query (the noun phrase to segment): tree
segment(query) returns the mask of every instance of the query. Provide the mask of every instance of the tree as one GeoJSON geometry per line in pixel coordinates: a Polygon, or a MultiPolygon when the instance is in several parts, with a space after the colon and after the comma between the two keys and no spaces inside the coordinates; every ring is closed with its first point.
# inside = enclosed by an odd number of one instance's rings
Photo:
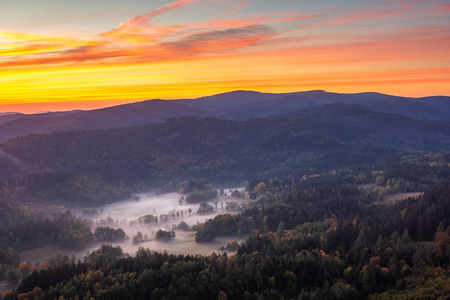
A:
{"type": "Polygon", "coordinates": [[[228,298],[227,294],[223,291],[221,291],[218,296],[218,300],[228,300],[228,298]]]}
{"type": "Polygon", "coordinates": [[[157,216],[151,215],[153,214],[149,214],[138,218],[138,220],[139,224],[143,224],[147,225],[156,224],[158,223],[158,219],[157,216]]]}
{"type": "Polygon", "coordinates": [[[143,240],[143,236],[141,232],[139,230],[136,235],[132,237],[132,242],[133,244],[137,244],[143,242],[144,238],[143,240]]]}
{"type": "Polygon", "coordinates": [[[257,184],[254,189],[257,194],[260,195],[264,193],[267,189],[267,185],[263,182],[261,182],[257,184]]]}
{"type": "Polygon", "coordinates": [[[436,253],[437,257],[442,258],[448,256],[450,257],[450,236],[445,232],[441,232],[436,234],[435,241],[436,239],[435,245],[436,253]]]}
{"type": "Polygon", "coordinates": [[[155,239],[159,240],[161,239],[166,240],[171,239],[175,237],[175,232],[173,231],[165,231],[161,229],[160,229],[156,232],[155,237],[155,239]]]}
{"type": "Polygon", "coordinates": [[[237,235],[240,239],[242,236],[242,230],[240,226],[237,231],[237,235]]]}
{"type": "Polygon", "coordinates": [[[207,227],[203,225],[197,232],[195,236],[195,241],[199,243],[202,242],[211,241],[217,237],[217,233],[213,228],[209,227],[207,227]]]}
{"type": "Polygon", "coordinates": [[[126,236],[125,232],[120,228],[116,229],[108,227],[97,227],[94,232],[94,238],[95,238],[100,241],[118,241],[123,240],[127,237],[126,236]]]}
{"type": "Polygon", "coordinates": [[[15,285],[18,283],[18,277],[15,271],[13,270],[8,270],[6,273],[6,279],[10,284],[15,285]]]}
{"type": "Polygon", "coordinates": [[[100,248],[94,251],[90,254],[88,258],[90,262],[98,264],[102,262],[109,261],[113,261],[123,256],[123,252],[120,246],[114,247],[112,245],[108,245],[102,244],[100,248]]]}
{"type": "Polygon", "coordinates": [[[0,297],[0,299],[5,300],[15,300],[17,299],[16,295],[13,291],[9,290],[4,293],[3,294],[1,299],[0,297]]]}
{"type": "Polygon", "coordinates": [[[280,239],[282,237],[284,232],[286,228],[286,223],[282,221],[280,221],[278,225],[277,234],[277,235],[280,239]]]}
{"type": "Polygon", "coordinates": [[[239,245],[237,241],[235,240],[233,240],[233,241],[229,243],[226,247],[226,250],[229,251],[236,251],[239,245]]]}
{"type": "Polygon", "coordinates": [[[211,199],[215,198],[219,195],[218,194],[217,190],[214,189],[204,190],[195,189],[194,191],[185,198],[187,203],[197,203],[203,201],[207,201],[211,199]]]}
{"type": "Polygon", "coordinates": [[[182,221],[177,225],[177,229],[180,230],[185,231],[189,230],[189,225],[183,221],[182,221]]]}
{"type": "Polygon", "coordinates": [[[19,270],[24,277],[28,275],[32,272],[34,271],[34,265],[30,263],[25,262],[21,262],[19,266],[19,270]]]}
{"type": "Polygon", "coordinates": [[[207,214],[213,212],[213,207],[206,202],[202,202],[199,207],[197,213],[198,214],[207,214]]]}

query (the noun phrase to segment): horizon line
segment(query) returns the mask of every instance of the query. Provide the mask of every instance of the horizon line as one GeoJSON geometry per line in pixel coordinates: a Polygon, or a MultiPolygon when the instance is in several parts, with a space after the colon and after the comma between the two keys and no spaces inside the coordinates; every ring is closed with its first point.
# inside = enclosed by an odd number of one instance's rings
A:
{"type": "Polygon", "coordinates": [[[34,115],[50,113],[78,112],[92,111],[125,105],[140,103],[148,101],[168,101],[191,100],[196,100],[227,94],[242,92],[247,92],[265,94],[283,95],[316,92],[321,92],[331,94],[346,94],[350,95],[365,94],[377,94],[390,97],[407,98],[417,99],[433,97],[450,97],[450,95],[446,95],[440,94],[436,95],[416,96],[404,96],[373,91],[359,92],[336,92],[319,89],[308,90],[289,92],[263,92],[256,90],[237,89],[224,92],[205,95],[197,97],[158,98],[131,99],[97,100],[60,101],[36,102],[23,103],[5,104],[0,104],[0,116],[17,114],[30,115],[34,115]],[[3,110],[2,107],[29,107],[21,110],[3,110]],[[30,108],[37,106],[55,106],[55,109],[46,109],[30,108]],[[65,109],[62,107],[68,107],[65,109]]]}

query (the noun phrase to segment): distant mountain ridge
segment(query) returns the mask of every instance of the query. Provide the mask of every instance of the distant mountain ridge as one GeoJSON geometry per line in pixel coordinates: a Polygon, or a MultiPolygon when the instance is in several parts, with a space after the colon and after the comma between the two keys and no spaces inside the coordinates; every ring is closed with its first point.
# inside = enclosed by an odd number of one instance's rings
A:
{"type": "Polygon", "coordinates": [[[450,120],[450,97],[440,96],[417,98],[400,97],[371,92],[365,93],[348,94],[332,93],[320,90],[301,92],[275,94],[241,90],[194,99],[172,100],[150,100],[88,111],[53,112],[29,115],[23,114],[0,114],[0,142],[19,136],[31,133],[46,133],[76,130],[116,128],[130,126],[137,126],[164,121],[169,118],[185,116],[214,117],[232,120],[247,120],[253,118],[264,118],[334,103],[340,103],[357,104],[370,110],[402,115],[425,120],[450,120]]]}
{"type": "Polygon", "coordinates": [[[174,103],[170,101],[155,100],[146,101],[116,106],[100,109],[88,111],[58,112],[53,112],[41,114],[35,114],[27,115],[23,114],[15,115],[0,116],[0,142],[8,140],[12,138],[31,133],[47,133],[77,130],[119,128],[119,127],[136,126],[159,122],[172,117],[187,116],[185,115],[204,117],[209,115],[209,112],[196,108],[191,108],[174,103]]]}
{"type": "Polygon", "coordinates": [[[122,187],[144,190],[149,187],[159,187],[189,179],[205,179],[219,185],[232,186],[248,179],[298,177],[351,167],[366,171],[382,169],[393,163],[400,161],[404,156],[419,153],[444,153],[450,151],[450,121],[440,120],[423,120],[401,115],[375,111],[358,104],[337,102],[303,109],[275,116],[238,121],[209,117],[184,116],[157,123],[140,126],[126,126],[119,128],[84,130],[25,135],[0,143],[0,180],[12,180],[10,186],[27,186],[28,174],[45,174],[51,172],[68,173],[74,176],[89,176],[101,180],[118,188],[122,187]]]}

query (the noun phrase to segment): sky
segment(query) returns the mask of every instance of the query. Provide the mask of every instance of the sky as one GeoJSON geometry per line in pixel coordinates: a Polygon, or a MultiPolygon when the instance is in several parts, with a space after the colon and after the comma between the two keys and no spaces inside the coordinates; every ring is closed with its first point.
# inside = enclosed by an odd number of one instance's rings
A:
{"type": "Polygon", "coordinates": [[[293,92],[319,89],[338,93],[374,92],[413,97],[450,94],[450,1],[430,0],[393,1],[387,0],[276,0],[180,0],[176,1],[144,0],[125,1],[121,0],[0,0],[0,112],[11,111],[30,112],[56,110],[89,109],[149,99],[180,99],[193,98],[237,90],[251,90],[275,93],[293,92]]]}

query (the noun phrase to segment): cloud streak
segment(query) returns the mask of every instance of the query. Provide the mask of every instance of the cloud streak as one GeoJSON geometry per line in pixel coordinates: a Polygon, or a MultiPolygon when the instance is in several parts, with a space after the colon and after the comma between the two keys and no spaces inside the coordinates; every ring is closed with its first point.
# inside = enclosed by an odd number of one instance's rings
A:
{"type": "Polygon", "coordinates": [[[148,62],[196,56],[209,55],[223,51],[245,48],[264,43],[270,44],[269,40],[277,36],[278,32],[268,25],[325,16],[323,14],[309,15],[302,13],[274,14],[213,20],[179,25],[153,26],[151,21],[153,17],[181,8],[197,0],[179,0],[142,15],[137,16],[122,23],[115,29],[93,37],[90,41],[36,36],[32,36],[22,33],[8,33],[9,37],[19,40],[20,47],[17,43],[15,49],[0,49],[0,55],[4,55],[6,59],[0,59],[0,66],[7,67],[60,64],[99,62],[124,63],[148,62]],[[43,40],[48,44],[34,44],[34,40],[43,40]],[[15,54],[14,58],[9,54],[15,54]]]}
{"type": "Polygon", "coordinates": [[[227,50],[231,49],[247,47],[278,35],[273,29],[265,25],[250,25],[248,26],[219,30],[215,30],[203,33],[194,34],[186,37],[176,42],[166,43],[163,45],[176,53],[181,53],[179,52],[194,54],[201,54],[207,52],[227,50]]]}
{"type": "MultiPolygon", "coordinates": [[[[260,9],[259,1],[217,0],[179,0],[129,19],[98,34],[79,36],[57,36],[0,30],[0,99],[60,99],[142,99],[156,97],[178,98],[179,94],[196,96],[234,89],[259,89],[272,92],[295,90],[300,86],[316,88],[360,86],[375,87],[396,84],[409,94],[425,87],[439,88],[436,93],[450,93],[450,89],[441,87],[450,81],[448,50],[450,43],[449,5],[443,1],[412,0],[408,1],[387,0],[381,1],[357,1],[358,5],[336,7],[330,0],[330,6],[295,10],[260,9]],[[199,11],[203,4],[210,15],[197,13],[194,18],[183,18],[183,13],[193,8],[199,11]],[[181,16],[174,21],[163,14],[177,11],[181,16]],[[212,10],[210,1],[219,3],[212,10]]],[[[396,93],[394,90],[380,90],[386,92],[396,93]]]]}
{"type": "MultiPolygon", "coordinates": [[[[147,13],[132,18],[121,24],[115,29],[93,37],[88,41],[81,39],[43,36],[22,33],[0,32],[1,35],[19,42],[3,44],[0,48],[0,66],[5,67],[81,63],[130,63],[160,61],[192,57],[219,55],[225,51],[232,51],[240,49],[249,49],[254,46],[265,45],[267,49],[280,43],[293,44],[307,42],[314,39],[311,34],[304,34],[300,36],[279,37],[281,33],[271,27],[284,23],[307,22],[323,27],[327,23],[334,27],[343,27],[349,24],[358,23],[381,18],[389,18],[413,10],[412,4],[405,1],[390,2],[389,8],[381,9],[379,4],[372,4],[345,12],[339,12],[333,7],[318,10],[283,13],[273,13],[233,18],[217,19],[194,23],[187,23],[179,25],[154,26],[151,21],[156,16],[179,9],[198,0],[178,0],[147,13]]],[[[250,1],[242,3],[241,8],[250,5],[250,1]]],[[[429,26],[422,26],[425,31],[434,28],[429,26]]],[[[447,6],[434,4],[430,7],[447,6]]],[[[384,38],[381,43],[389,44],[384,38]]],[[[223,2],[223,0],[208,0],[218,2],[223,2]]],[[[235,5],[239,2],[227,2],[235,5]]],[[[299,30],[308,30],[307,26],[299,30]]],[[[423,4],[422,0],[415,0],[423,4]]],[[[411,32],[415,36],[419,33],[411,32]]]]}
{"type": "Polygon", "coordinates": [[[118,28],[111,31],[105,33],[104,36],[108,36],[123,35],[123,33],[128,33],[138,31],[142,31],[148,28],[149,26],[148,22],[154,17],[165,13],[174,10],[178,9],[186,5],[198,1],[196,0],[179,0],[174,2],[167,4],[166,5],[148,13],[141,15],[135,17],[130,19],[123,23],[119,24],[118,28]]]}
{"type": "Polygon", "coordinates": [[[218,18],[235,14],[244,10],[250,6],[252,2],[251,0],[243,0],[233,1],[215,0],[210,0],[208,1],[219,3],[223,3],[230,7],[232,10],[227,12],[212,16],[214,17],[212,18],[218,18]]]}

